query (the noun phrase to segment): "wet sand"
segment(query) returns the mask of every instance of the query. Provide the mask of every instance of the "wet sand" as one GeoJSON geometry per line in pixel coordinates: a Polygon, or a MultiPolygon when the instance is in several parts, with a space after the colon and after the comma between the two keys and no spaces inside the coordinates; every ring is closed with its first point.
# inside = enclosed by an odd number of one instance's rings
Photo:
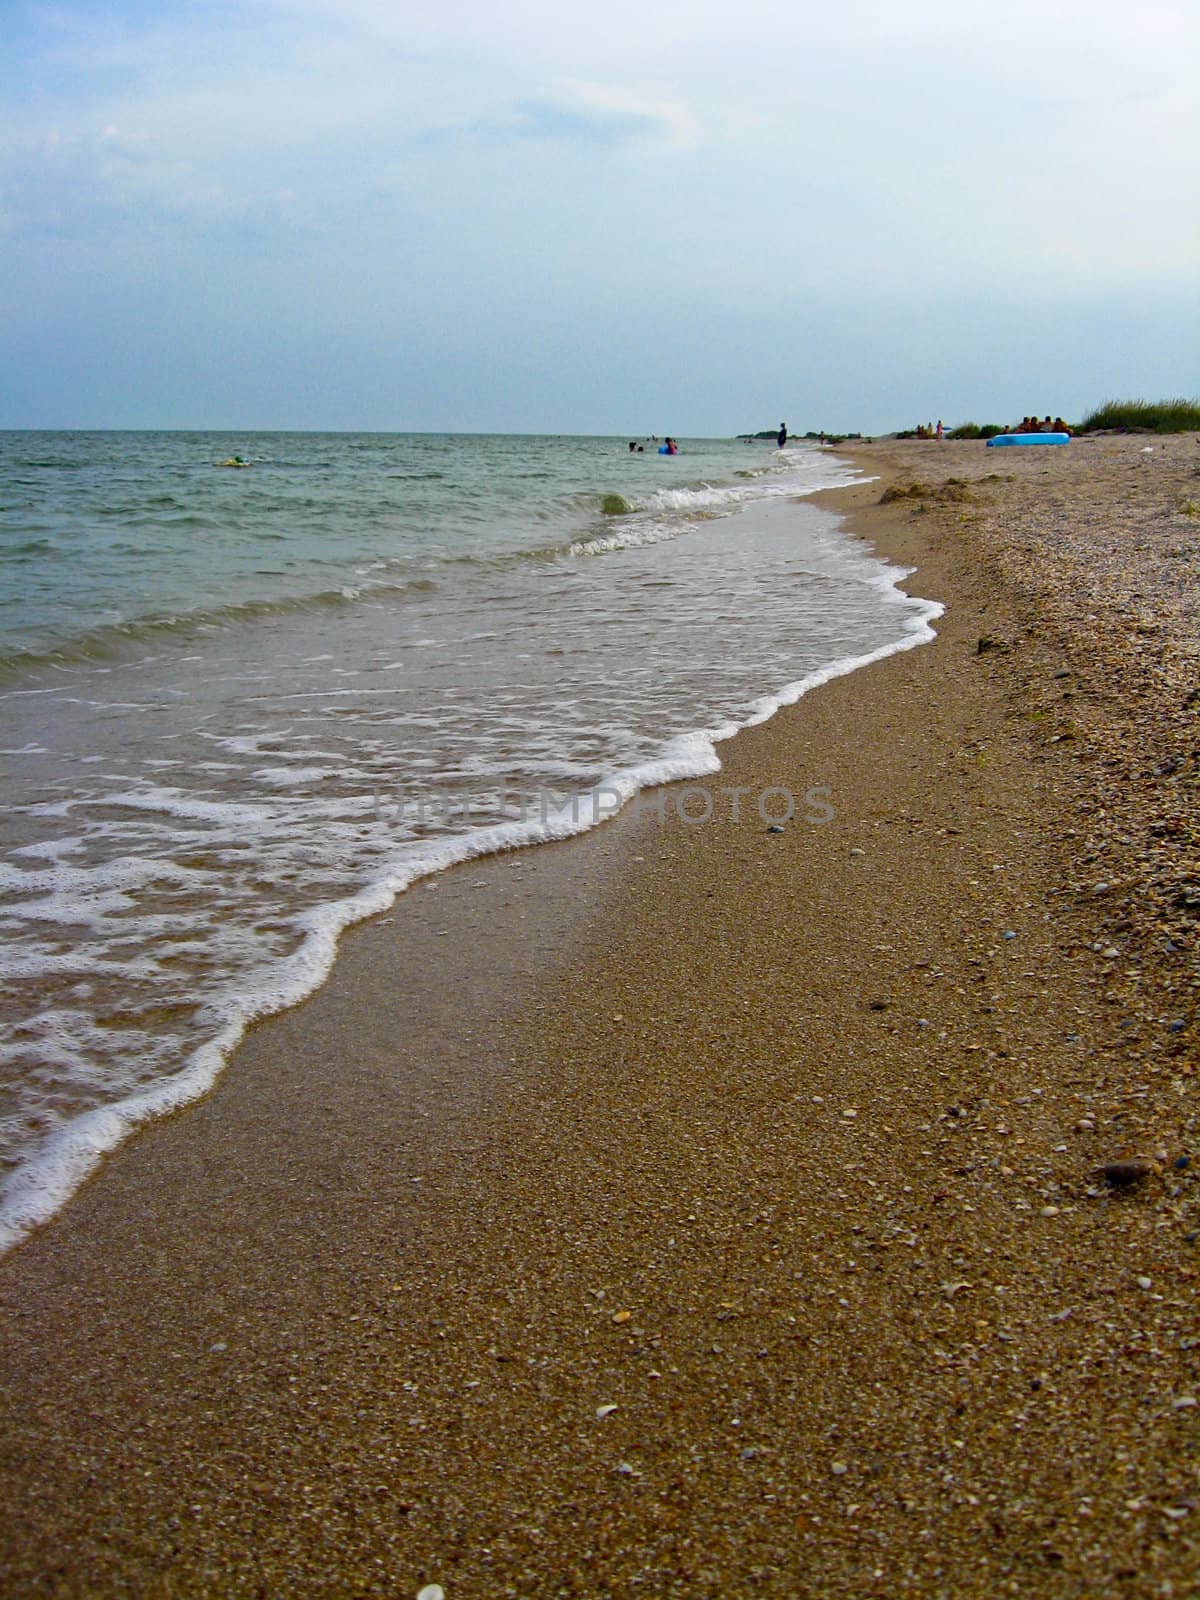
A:
{"type": "Polygon", "coordinates": [[[1186,1595],[1200,1585],[1200,1324],[1195,931],[1200,910],[1197,702],[1200,447],[1122,437],[1029,452],[927,444],[857,447],[854,459],[880,480],[828,497],[882,553],[917,569],[906,587],[948,604],[936,641],[835,681],[723,747],[711,821],[681,822],[677,786],[582,840],[461,867],[348,937],[331,981],[307,1005],[256,1028],[209,1100],[128,1144],[55,1222],[1,1262],[3,1587],[16,1595],[410,1595],[438,1583],[449,1600],[497,1596],[1186,1595]],[[772,833],[756,800],[779,787],[823,793],[772,833]],[[1130,1155],[1155,1163],[1148,1177],[1116,1191],[1094,1169],[1130,1155]]]}

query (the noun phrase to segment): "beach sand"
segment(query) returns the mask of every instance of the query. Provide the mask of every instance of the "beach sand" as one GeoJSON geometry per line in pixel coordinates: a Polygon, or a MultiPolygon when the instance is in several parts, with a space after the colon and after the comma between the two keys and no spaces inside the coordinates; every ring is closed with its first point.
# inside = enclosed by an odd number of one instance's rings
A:
{"type": "Polygon", "coordinates": [[[1,1263],[3,1591],[12,1595],[411,1596],[436,1583],[450,1600],[499,1596],[1183,1596],[1200,1588],[1200,1193],[1197,1189],[1198,645],[1200,447],[1186,438],[1077,440],[1067,449],[988,451],[977,443],[857,445],[853,459],[877,481],[823,497],[883,554],[915,570],[905,587],[948,604],[935,641],[835,681],[723,746],[711,821],[680,821],[677,786],[580,840],[456,868],[347,937],[333,977],[309,1003],[255,1029],[210,1098],[127,1144],[57,1219],[1,1263]],[[756,800],[778,787],[824,793],[771,833],[756,800]],[[1146,1178],[1113,1190],[1094,1169],[1133,1155],[1154,1161],[1146,1178]]]}

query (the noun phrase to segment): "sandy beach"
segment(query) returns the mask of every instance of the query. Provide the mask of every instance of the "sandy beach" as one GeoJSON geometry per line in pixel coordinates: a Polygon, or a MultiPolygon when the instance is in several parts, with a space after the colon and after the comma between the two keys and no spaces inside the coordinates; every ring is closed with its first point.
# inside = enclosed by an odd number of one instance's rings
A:
{"type": "Polygon", "coordinates": [[[448,1600],[565,1596],[1184,1596],[1200,1588],[1200,1228],[1196,931],[1200,914],[1200,444],[1125,435],[1017,451],[924,441],[845,447],[870,482],[822,498],[883,556],[912,569],[908,591],[946,604],[936,640],[835,681],[722,747],[723,772],[683,803],[676,785],[581,839],[455,868],[347,937],[333,977],[310,1002],[255,1029],[208,1100],[129,1142],[54,1222],[0,1262],[3,1361],[1,1589],[16,1596],[412,1596],[436,1584],[448,1600]],[[773,825],[768,790],[796,796],[796,815],[773,825]]]}

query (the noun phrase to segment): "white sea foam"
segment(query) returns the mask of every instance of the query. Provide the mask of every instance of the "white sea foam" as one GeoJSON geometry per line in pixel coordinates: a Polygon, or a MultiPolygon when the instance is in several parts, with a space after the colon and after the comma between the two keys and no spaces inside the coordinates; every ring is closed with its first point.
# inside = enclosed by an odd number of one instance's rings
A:
{"type": "Polygon", "coordinates": [[[252,775],[256,781],[278,788],[302,786],[314,782],[319,782],[334,775],[328,767],[311,766],[261,768],[256,770],[252,775]]]}
{"type": "Polygon", "coordinates": [[[140,790],[119,792],[76,802],[79,807],[102,806],[107,809],[119,808],[161,814],[183,819],[217,822],[228,827],[255,828],[267,821],[269,814],[263,806],[250,806],[241,802],[204,800],[184,793],[177,789],[148,785],[140,790]]]}
{"type": "Polygon", "coordinates": [[[574,542],[569,547],[569,554],[576,557],[595,556],[626,549],[636,549],[676,539],[691,529],[691,523],[647,523],[631,521],[623,524],[619,522],[611,531],[574,542]]]}
{"type": "MultiPolygon", "coordinates": [[[[940,602],[916,601],[917,609],[900,619],[901,637],[865,653],[844,656],[825,664],[773,694],[760,697],[752,706],[744,726],[749,727],[769,720],[779,709],[795,703],[808,692],[832,680],[892,655],[931,641],[937,636],[931,624],[944,614],[944,607],[940,602]]],[[[894,586],[906,573],[891,569],[876,580],[886,600],[911,607],[915,603],[894,586]]]]}
{"type": "MultiPolygon", "coordinates": [[[[64,898],[88,899],[114,888],[123,891],[131,891],[152,883],[189,883],[196,876],[190,869],[170,861],[152,861],[134,856],[119,856],[90,867],[80,867],[64,864],[48,842],[38,846],[39,855],[54,857],[53,865],[43,868],[14,868],[0,861],[0,891],[15,891],[23,894],[45,892],[64,898]]],[[[65,842],[78,849],[79,835],[65,842]]]]}

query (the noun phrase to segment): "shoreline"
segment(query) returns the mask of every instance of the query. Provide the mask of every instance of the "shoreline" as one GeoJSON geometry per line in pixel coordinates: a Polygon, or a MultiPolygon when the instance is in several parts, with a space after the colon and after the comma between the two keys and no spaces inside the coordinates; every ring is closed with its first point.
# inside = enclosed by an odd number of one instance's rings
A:
{"type": "MultiPolygon", "coordinates": [[[[908,605],[899,638],[863,654],[837,656],[747,703],[741,724],[697,727],[675,735],[639,765],[612,769],[594,788],[561,805],[545,790],[539,803],[504,821],[478,824],[439,841],[431,839],[403,865],[395,862],[351,893],[310,908],[314,918],[299,949],[278,964],[269,1000],[215,998],[224,1015],[218,1032],[184,1054],[178,1072],[123,1099],[100,1104],[68,1121],[55,1140],[10,1176],[0,1206],[0,1258],[22,1240],[52,1221],[121,1146],[163,1117],[183,1111],[207,1097],[224,1074],[250,1028],[307,1002],[330,978],[345,931],[390,912],[412,887],[461,864],[484,863],[514,851],[572,838],[611,819],[617,806],[638,811],[642,796],[665,785],[697,785],[712,805],[712,787],[704,781],[720,770],[719,747],[735,732],[766,720],[831,679],[934,638],[932,624],[942,612],[939,604],[917,601],[908,605]]],[[[764,499],[732,514],[733,539],[787,522],[796,504],[814,500],[812,491],[797,491],[792,500],[764,499]]],[[[892,572],[879,574],[877,585],[889,601],[907,601],[892,572]]],[[[837,517],[830,508],[819,513],[826,525],[837,517]]]]}
{"type": "Polygon", "coordinates": [[[1122,788],[1131,719],[1143,713],[1169,767],[1188,714],[1170,700],[1179,641],[1152,630],[1166,601],[1114,621],[1132,594],[1114,561],[1080,609],[1078,553],[1043,536],[1049,523],[1100,508],[1137,583],[1196,535],[1170,499],[1197,463],[1190,439],[1144,461],[1135,442],[1085,443],[1064,463],[995,461],[982,447],[888,445],[841,451],[886,478],[817,497],[949,606],[935,641],[844,676],[722,745],[722,783],[752,787],[801,772],[830,787],[835,817],[770,836],[756,816],[698,829],[626,816],[561,845],[464,864],[345,937],[334,974],[316,997],[254,1029],[211,1097],[120,1150],[56,1222],[0,1263],[0,1301],[7,1324],[4,1569],[19,1593],[409,1593],[432,1581],[458,1596],[617,1593],[1158,1594],[1200,1571],[1192,1522],[1200,1360],[1192,1351],[1196,1205],[1189,1151],[1195,955],[1154,946],[1193,915],[1173,889],[1194,867],[1195,789],[1187,763],[1122,788]],[[1147,1145],[1167,1172],[1126,1197],[1092,1193],[1091,1166],[1147,1145]],[[1167,830],[1139,863],[1141,811],[1167,830]],[[471,949],[466,997],[445,950],[471,949]],[[927,492],[877,501],[920,471],[927,492]]]}

